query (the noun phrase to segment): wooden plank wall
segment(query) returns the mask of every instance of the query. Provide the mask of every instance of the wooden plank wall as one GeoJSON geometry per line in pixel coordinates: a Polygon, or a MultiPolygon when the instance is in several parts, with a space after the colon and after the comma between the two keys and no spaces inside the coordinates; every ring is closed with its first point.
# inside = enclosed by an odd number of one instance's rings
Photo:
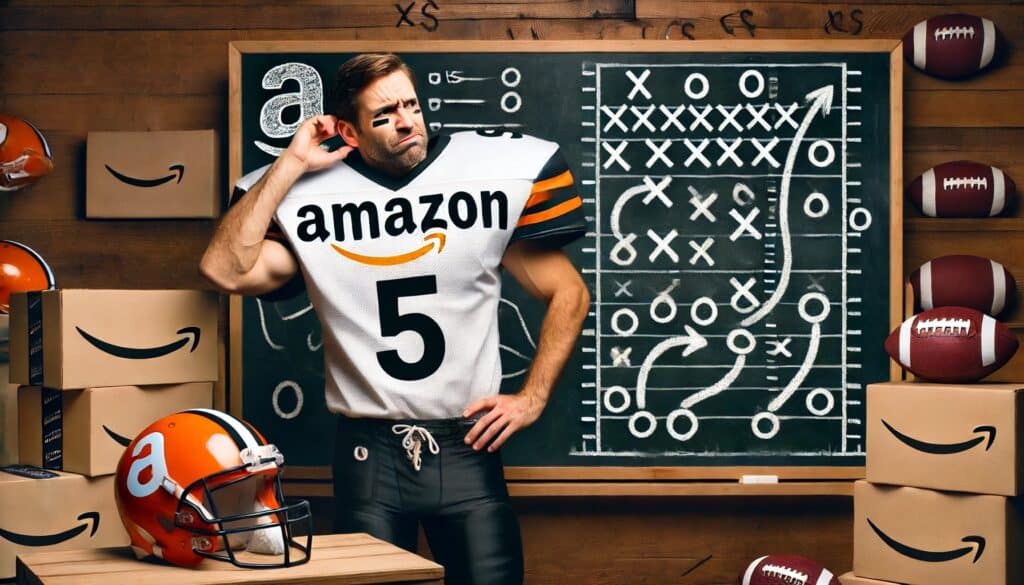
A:
{"type": "MultiPolygon", "coordinates": [[[[1007,1],[963,5],[952,1],[867,0],[859,3],[822,4],[814,1],[684,2],[673,0],[478,1],[470,0],[335,0],[174,2],[167,0],[136,0],[128,6],[113,0],[8,0],[0,4],[0,111],[34,121],[50,139],[58,168],[35,188],[0,197],[0,238],[26,242],[48,259],[62,287],[204,288],[195,266],[215,223],[201,220],[84,221],[84,143],[88,130],[161,130],[218,129],[226,147],[227,113],[227,43],[234,40],[327,39],[500,39],[516,41],[582,39],[674,39],[897,38],[925,16],[966,11],[991,18],[1009,39],[1010,55],[999,69],[970,81],[951,83],[932,79],[906,67],[904,175],[907,181],[937,163],[964,157],[996,165],[1024,184],[1024,58],[1016,52],[1024,38],[1024,5],[1007,1]]],[[[519,498],[530,583],[735,583],[741,566],[754,557],[773,551],[799,552],[819,559],[840,572],[852,567],[852,501],[839,497],[685,497],[677,498],[519,498]]],[[[1024,276],[1024,225],[1019,206],[1008,218],[960,221],[922,219],[907,205],[904,263],[908,272],[931,257],[954,252],[986,255],[1002,262],[1019,278],[1024,276]]],[[[996,376],[1002,380],[1024,380],[1024,358],[1019,357],[996,376]]],[[[320,529],[329,528],[331,501],[322,497],[315,502],[320,529]]],[[[1020,332],[1024,310],[1017,308],[1009,318],[1020,332]]]]}

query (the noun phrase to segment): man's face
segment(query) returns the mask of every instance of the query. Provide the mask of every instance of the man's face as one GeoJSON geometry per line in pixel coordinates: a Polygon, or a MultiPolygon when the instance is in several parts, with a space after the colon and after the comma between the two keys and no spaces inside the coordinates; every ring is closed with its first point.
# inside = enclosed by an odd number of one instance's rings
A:
{"type": "Polygon", "coordinates": [[[400,175],[408,172],[426,158],[427,135],[425,123],[413,84],[406,74],[399,70],[376,80],[366,87],[357,97],[357,110],[358,122],[356,126],[359,153],[370,164],[392,174],[400,175]]]}

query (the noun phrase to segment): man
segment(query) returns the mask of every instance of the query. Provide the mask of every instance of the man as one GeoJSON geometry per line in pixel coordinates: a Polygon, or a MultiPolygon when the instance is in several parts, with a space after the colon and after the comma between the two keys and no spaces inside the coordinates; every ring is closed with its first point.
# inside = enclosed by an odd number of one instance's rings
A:
{"type": "Polygon", "coordinates": [[[235,199],[213,236],[199,268],[222,291],[238,294],[283,294],[300,270],[323,329],[327,407],[339,416],[333,470],[338,532],[364,531],[414,551],[420,521],[436,560],[446,567],[446,583],[520,583],[524,572],[518,523],[509,502],[498,450],[511,435],[537,420],[575,343],[589,306],[589,293],[573,265],[558,248],[583,234],[582,202],[574,191],[571,174],[556,144],[520,134],[464,132],[428,138],[411,71],[393,54],[355,56],[340,67],[334,90],[334,114],[313,117],[300,125],[286,151],[272,164],[239,180],[235,199]],[[499,394],[501,375],[497,323],[502,267],[547,307],[536,355],[522,388],[515,394],[499,394]],[[346,145],[330,153],[320,145],[338,134],[346,145]]]}

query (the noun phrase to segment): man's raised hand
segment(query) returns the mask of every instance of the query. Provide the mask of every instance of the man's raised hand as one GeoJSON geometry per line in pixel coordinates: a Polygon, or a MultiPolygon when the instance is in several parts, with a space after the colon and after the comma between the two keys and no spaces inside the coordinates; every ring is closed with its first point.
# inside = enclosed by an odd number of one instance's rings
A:
{"type": "Polygon", "coordinates": [[[345,145],[332,152],[325,149],[322,144],[331,138],[338,135],[338,121],[335,116],[328,114],[323,114],[306,119],[296,131],[286,151],[282,156],[290,156],[300,163],[307,172],[325,169],[343,159],[355,149],[345,145]]]}

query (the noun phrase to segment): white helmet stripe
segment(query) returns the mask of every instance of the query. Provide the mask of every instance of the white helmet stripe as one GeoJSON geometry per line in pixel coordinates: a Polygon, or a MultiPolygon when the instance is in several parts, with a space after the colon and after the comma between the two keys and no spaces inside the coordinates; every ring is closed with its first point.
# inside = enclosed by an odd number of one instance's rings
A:
{"type": "Polygon", "coordinates": [[[260,442],[252,432],[243,424],[233,417],[222,412],[211,409],[200,409],[191,409],[187,411],[203,415],[220,421],[225,426],[233,430],[238,437],[245,443],[244,447],[253,450],[260,446],[260,442]]]}
{"type": "Polygon", "coordinates": [[[917,319],[913,317],[904,321],[900,328],[899,345],[899,349],[900,363],[907,367],[911,367],[911,337],[913,322],[917,319]]]}
{"type": "Polygon", "coordinates": [[[990,260],[991,264],[993,281],[993,300],[990,313],[992,315],[998,315],[1005,308],[1006,300],[1006,285],[1003,266],[994,260],[990,260]]]}
{"type": "Polygon", "coordinates": [[[44,135],[29,121],[25,120],[25,123],[33,130],[43,147],[45,156],[48,158],[52,158],[52,153],[50,149],[49,145],[44,135]]]}

